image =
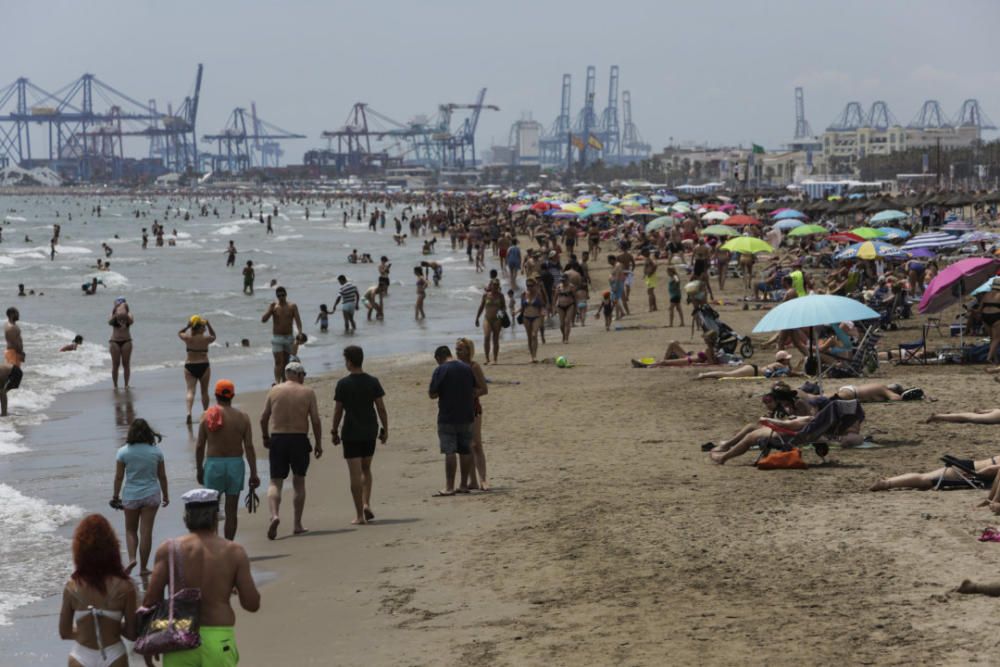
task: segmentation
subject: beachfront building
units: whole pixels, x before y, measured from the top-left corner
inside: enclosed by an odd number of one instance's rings
[[[865,126],[843,129],[828,128],[822,136],[823,159],[831,173],[852,174],[856,172],[858,160],[870,155],[886,155],[912,148],[931,148],[940,145],[941,149],[964,148],[974,144],[981,138],[980,128],[972,126],[929,128],[914,128],[893,125],[886,127]]]

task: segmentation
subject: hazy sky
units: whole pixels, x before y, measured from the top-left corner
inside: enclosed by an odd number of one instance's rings
[[[632,92],[633,116],[643,138],[658,149],[674,139],[778,146],[790,138],[794,129],[793,87],[804,86],[807,118],[817,133],[834,119],[846,102],[884,100],[903,125],[914,118],[923,100],[936,97],[951,116],[967,97],[978,97],[986,114],[1000,123],[1000,74],[994,44],[1000,21],[1000,2],[993,0],[922,1],[703,0],[699,2],[631,1],[466,0],[281,2],[263,1],[49,1],[0,0],[5,25],[0,86],[24,75],[43,88],[53,91],[87,71],[139,100],[178,101],[192,89],[196,63],[205,63],[198,135],[220,130],[232,108],[255,102],[262,118],[311,138],[286,143],[286,162],[300,162],[304,150],[323,145],[319,132],[341,126],[352,104],[358,100],[399,121],[435,112],[440,102],[471,102],[481,87],[488,87],[487,102],[501,106],[501,112],[484,112],[477,141],[481,153],[493,140],[505,144],[511,123],[528,111],[547,128],[558,114],[561,74],[573,74],[573,115],[582,105],[586,65],[597,65],[597,113],[606,103],[609,65],[621,67],[621,88]]]

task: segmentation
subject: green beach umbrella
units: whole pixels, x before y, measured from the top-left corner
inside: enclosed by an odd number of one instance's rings
[[[824,226],[813,224],[806,224],[795,228],[788,233],[788,237],[799,237],[817,234],[827,234],[828,230]]]
[[[757,238],[748,236],[741,236],[727,241],[722,247],[723,249],[743,254],[753,254],[771,252],[774,250],[769,244]]]
[[[859,227],[851,230],[852,233],[866,240],[879,239],[887,235],[885,233],[874,228],[866,227]]]
[[[649,222],[645,227],[645,232],[648,233],[655,231],[662,228],[667,228],[673,226],[676,222],[676,220],[669,216],[661,216]]]
[[[701,230],[701,235],[719,236],[717,237],[726,236],[738,236],[739,232],[734,228],[719,224],[711,225]]]

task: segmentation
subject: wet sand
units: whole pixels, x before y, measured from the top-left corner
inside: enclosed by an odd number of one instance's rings
[[[527,352],[502,350],[501,365],[486,367],[487,377],[520,385],[491,384],[485,405],[484,438],[494,492],[451,498],[430,498],[443,483],[443,460],[437,449],[434,404],[425,393],[434,362],[429,357],[413,366],[368,362],[387,390],[392,439],[375,454],[374,525],[356,528],[342,453],[328,444],[325,457],[310,467],[305,522],[310,534],[291,538],[291,495],[286,494],[279,540],[265,540],[266,513],[241,518],[240,536],[259,566],[278,576],[263,588],[262,611],[238,616],[237,633],[245,664],[363,665],[964,664],[994,648],[993,601],[948,593],[965,577],[991,579],[997,546],[974,540],[994,516],[973,506],[983,494],[908,491],[874,494],[866,489],[878,476],[934,469],[943,453],[979,458],[998,453],[991,426],[920,424],[929,412],[994,406],[995,384],[980,366],[883,366],[876,377],[921,386],[940,402],[868,405],[866,433],[876,427],[877,449],[833,450],[828,464],[803,471],[756,471],[750,454],[719,467],[698,450],[701,442],[723,438],[759,416],[767,380],[693,382],[694,369],[630,369],[629,357],[659,356],[669,340],[690,341],[690,328],[665,329],[663,311],[625,320],[626,329],[607,333],[593,319],[565,346],[549,343],[540,356],[566,355],[577,365],[570,370],[526,363]],[[763,313],[733,305],[719,307],[724,321],[746,334]],[[309,379],[320,395],[325,431],[330,427],[333,379]],[[920,336],[918,318],[888,336],[883,348]],[[261,396],[240,398],[254,413]],[[645,296],[636,294],[633,309],[645,311]],[[770,361],[773,353],[758,351],[753,361]],[[932,333],[932,345],[955,342]]]

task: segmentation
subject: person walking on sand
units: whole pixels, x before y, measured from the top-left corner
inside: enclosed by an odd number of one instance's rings
[[[128,667],[127,646],[120,639],[136,640],[137,632],[136,613],[137,591],[129,576],[129,570],[122,566],[119,540],[107,519],[99,514],[90,514],[82,519],[74,531],[72,545],[74,571],[63,590],[62,605],[59,617],[59,634],[61,639],[75,642],[69,653],[69,666],[85,666]]]
[[[169,505],[169,495],[163,455],[156,443],[162,440],[162,436],[153,430],[145,419],[137,418],[130,425],[125,444],[117,451],[113,495],[110,504],[112,508],[124,510],[127,553],[130,561],[129,570],[136,564],[136,553],[138,548],[140,572],[144,575],[149,575],[148,564],[152,546],[152,531],[158,509]]]
[[[339,294],[333,305],[331,312],[335,312],[337,308],[338,304],[342,305],[342,313],[344,321],[345,333],[350,333],[356,330],[356,324],[354,319],[354,315],[357,309],[360,296],[357,287],[352,283],[343,275],[339,275],[337,279],[340,285]]]
[[[458,493],[468,493],[469,489],[463,485],[456,489],[455,483],[456,473],[460,467],[462,480],[467,480],[472,464],[471,448],[473,432],[476,379],[470,366],[452,358],[451,350],[446,346],[440,346],[435,350],[434,357],[438,365],[433,374],[429,389],[429,398],[438,401],[437,427],[440,450],[445,456],[446,487],[433,495],[438,496],[452,496]]]
[[[486,317],[483,321],[484,341],[484,346],[486,358],[486,364],[490,364],[492,348],[492,359],[494,363],[498,362],[500,335],[503,328],[502,316],[508,318],[507,324],[510,324],[505,301],[501,289],[500,280],[492,279],[487,286],[476,315],[475,326],[479,328],[481,318]]]
[[[186,405],[187,411],[186,424],[192,424],[192,409],[196,391],[200,387],[202,407],[203,411],[208,409],[209,405],[208,387],[210,383],[211,371],[208,356],[208,348],[217,339],[211,323],[197,315],[193,315],[183,329],[178,332],[179,339],[185,343],[187,355],[184,367],[184,375],[186,386]]]
[[[343,453],[349,469],[350,486],[356,514],[352,524],[361,525],[373,520],[375,516],[371,509],[372,476],[371,465],[376,445],[376,437],[385,445],[388,437],[388,418],[383,399],[385,393],[378,379],[363,371],[364,354],[361,347],[352,345],[344,348],[343,354],[349,375],[339,380],[334,391],[335,409],[331,433],[334,446],[343,444]]]
[[[473,371],[475,379],[474,417],[471,450],[473,465],[469,467],[469,474],[468,479],[463,478],[463,486],[475,490],[490,491],[487,479],[486,468],[486,461],[482,439],[482,417],[483,411],[480,398],[488,393],[488,386],[484,372],[478,362],[474,361],[475,349],[473,341],[467,338],[459,338],[456,343],[455,353],[459,361],[468,365]]]
[[[113,328],[109,341],[109,347],[112,360],[112,377],[114,389],[118,389],[119,366],[122,369],[125,389],[129,389],[130,375],[130,361],[133,348],[133,344],[130,331],[130,327],[134,324],[134,318],[130,311],[129,305],[124,297],[119,297],[115,299],[108,324]]]
[[[278,286],[275,292],[277,301],[271,303],[261,320],[263,324],[273,317],[272,332],[272,351],[274,359],[274,373],[275,383],[280,383],[284,379],[283,370],[292,355],[296,328],[299,334],[303,333],[299,311],[295,303],[287,301],[287,292],[284,287]]]
[[[236,534],[240,495],[244,487],[244,481],[247,463],[250,469],[249,486],[251,492],[259,486],[255,451],[253,446],[251,422],[247,414],[232,406],[232,401],[235,396],[235,387],[232,381],[223,378],[216,383],[214,391],[217,405],[207,409],[200,422],[196,447],[196,466],[198,483],[225,495],[225,539],[234,540]]]
[[[183,520],[189,532],[186,536],[167,540],[157,549],[154,568],[143,603],[145,609],[164,602],[164,590],[171,580],[170,563],[172,554],[175,562],[175,576],[181,576],[176,589],[191,588],[200,590],[200,647],[168,653],[163,656],[163,667],[210,666],[235,666],[240,660],[234,631],[235,614],[230,603],[234,590],[242,608],[251,613],[259,611],[261,597],[252,577],[249,558],[240,544],[218,537],[219,509],[219,493],[210,489],[195,489],[182,495],[185,508]],[[153,665],[152,659],[146,656],[146,665]]]
[[[267,395],[263,413],[260,420],[264,446],[269,451],[270,483],[267,494],[270,511],[270,522],[267,535],[270,540],[275,539],[280,521],[279,514],[283,482],[291,471],[293,478],[294,535],[307,532],[301,523],[306,495],[305,478],[310,461],[309,455],[312,451],[317,460],[322,456],[321,423],[315,391],[303,384],[306,373],[300,362],[291,362],[284,369],[285,381],[272,387]],[[315,440],[315,449],[311,446],[308,436],[310,423]]]

